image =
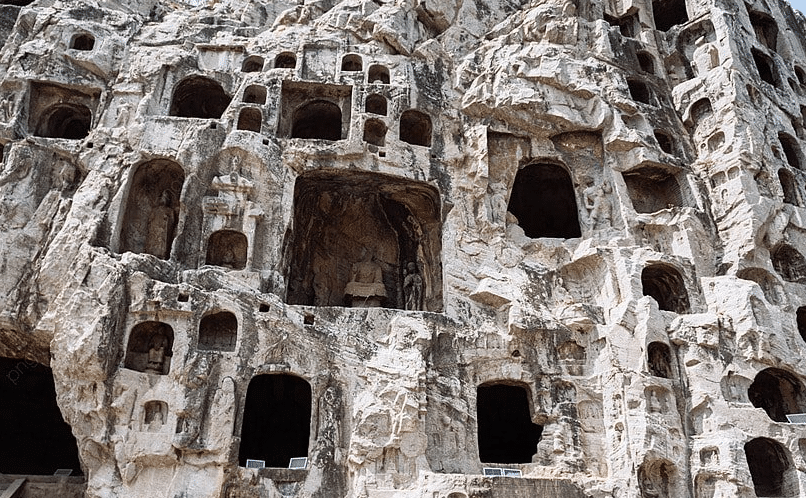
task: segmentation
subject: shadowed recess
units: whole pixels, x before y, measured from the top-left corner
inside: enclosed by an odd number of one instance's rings
[[[530,463],[542,434],[542,426],[533,423],[531,417],[527,389],[521,386],[500,384],[479,385],[477,394],[478,440],[480,461],[486,463],[499,463],[503,464]]]

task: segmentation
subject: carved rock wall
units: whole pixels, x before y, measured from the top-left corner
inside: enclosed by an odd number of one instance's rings
[[[56,402],[75,439],[81,476],[58,481],[29,477],[23,497],[84,494],[90,497],[511,497],[716,498],[806,494],[806,437],[786,416],[806,412],[806,92],[806,18],[780,0],[492,0],[194,1],[38,0],[0,2],[0,316],[1,394],[18,403],[0,409],[4,430],[19,434],[47,430],[31,418],[9,416],[30,410],[17,391],[35,363],[51,368]],[[308,457],[303,469],[247,466],[247,460],[271,460],[278,455]],[[0,451],[2,474],[50,474],[54,469],[13,467],[15,450]],[[483,475],[484,467],[521,471],[521,477]],[[0,474],[0,490],[13,479]]]

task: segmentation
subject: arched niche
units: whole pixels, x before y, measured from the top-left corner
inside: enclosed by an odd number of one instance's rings
[[[387,127],[381,120],[372,118],[366,121],[364,125],[363,136],[363,141],[381,147],[385,145],[385,138],[387,131]]]
[[[648,84],[641,80],[632,78],[627,79],[629,92],[632,100],[650,105],[654,105],[652,92]]]
[[[529,389],[525,386],[506,383],[486,383],[477,388],[476,412],[478,425],[477,430],[480,461],[485,463],[508,464],[531,463],[542,434],[543,427],[532,422],[532,416]]]
[[[656,129],[654,131],[654,135],[658,144],[662,151],[668,154],[674,154],[674,142],[670,134],[662,130]]]
[[[310,437],[312,402],[312,392],[310,384],[302,378],[287,374],[266,374],[253,377],[248,386],[243,413],[239,454],[239,466],[246,466],[246,459],[263,460],[267,467],[288,468],[290,458],[307,457]]]
[[[291,138],[314,139],[337,141],[343,139],[342,122],[342,113],[340,107],[332,102],[324,100],[315,100],[300,107],[293,112]]]
[[[749,10],[749,18],[756,37],[760,44],[773,52],[777,50],[777,46],[778,28],[776,23],[770,15],[759,11]]]
[[[680,272],[671,265],[660,263],[647,265],[642,271],[641,280],[644,295],[652,297],[658,304],[661,310],[670,311],[682,314],[689,313],[689,299],[684,280]]]
[[[262,114],[261,110],[253,107],[246,107],[240,110],[237,126],[237,130],[245,130],[260,133],[262,124]]]
[[[153,400],[145,403],[143,407],[143,431],[152,432],[159,432],[167,421],[168,411],[168,406],[166,402],[157,400]]]
[[[806,306],[802,306],[797,309],[796,314],[796,322],[798,331],[800,335],[804,342],[806,342]]]
[[[95,43],[95,37],[88,33],[82,33],[74,36],[70,44],[70,48],[75,50],[84,51],[89,51],[93,50]]]
[[[369,67],[367,80],[369,83],[373,83],[390,84],[390,73],[388,68],[382,65],[374,64]]]
[[[652,8],[655,26],[657,30],[666,31],[677,25],[688,23],[689,18],[687,13],[685,0],[651,0]]]
[[[442,307],[441,231],[440,196],[435,188],[425,183],[377,173],[341,170],[318,170],[304,173],[297,178],[294,191],[294,230],[290,235],[284,258],[288,285],[286,300],[289,304],[325,306],[352,306],[354,297],[362,292],[359,287],[381,300],[370,305],[405,309],[409,291],[419,290],[421,307],[425,311],[439,311]],[[407,286],[407,278],[417,281],[417,289]],[[408,268],[414,262],[413,272]]]
[[[802,169],[803,159],[803,154],[797,139],[784,132],[779,132],[778,138],[788,164],[794,168],[798,169]]]
[[[796,75],[798,82],[801,86],[806,86],[806,70],[805,70],[800,66],[796,65],[795,67],[794,65],[794,71]]]
[[[135,325],[130,332],[124,363],[125,368],[136,371],[162,375],[168,374],[173,353],[172,349],[174,338],[174,332],[171,326],[165,323],[156,321],[147,321]]]
[[[0,446],[0,473],[19,475],[41,475],[52,476],[57,469],[63,468],[72,469],[74,474],[82,474],[76,440],[69,425],[65,423],[57,403],[52,369],[33,361],[0,357],[0,424],[2,439]]]
[[[772,420],[779,422],[787,422],[786,414],[806,413],[806,393],[802,382],[790,372],[776,368],[768,368],[758,373],[748,389],[748,398],[754,407],[762,408]]]
[[[222,311],[205,315],[200,322],[199,331],[198,347],[200,350],[221,351],[230,352],[235,351],[237,341],[238,323],[236,316],[232,313],[227,311]]]
[[[184,181],[184,171],[180,165],[170,160],[157,159],[139,165],[130,184],[125,212],[121,225],[120,248],[119,252],[130,252],[151,254],[161,259],[169,259],[179,215],[180,197]]]
[[[274,64],[274,68],[295,69],[297,61],[296,56],[293,52],[282,52],[276,56]]]
[[[243,61],[242,68],[242,72],[248,73],[249,72],[258,72],[262,71],[265,63],[264,57],[253,55],[248,57]]]
[[[680,186],[675,174],[671,171],[662,167],[651,166],[641,166],[623,173],[622,176],[627,187],[628,194],[637,213],[653,213],[661,210],[684,205],[683,196]]]
[[[267,90],[265,86],[259,85],[249,85],[245,90],[243,96],[243,102],[248,103],[262,105],[266,103],[267,95]]]
[[[432,139],[432,124],[430,116],[422,112],[410,109],[401,114],[399,126],[399,139],[404,142],[414,145],[430,147]]]
[[[372,94],[367,96],[365,103],[365,112],[385,116],[387,115],[387,101],[385,97],[379,94]]]
[[[63,103],[54,105],[44,111],[39,121],[39,125],[36,129],[35,135],[48,138],[79,139],[85,138],[90,132],[92,121],[92,114],[89,108],[85,105],[73,103]]]
[[[534,238],[546,237],[563,238],[575,238],[581,236],[576,198],[573,182],[567,170],[562,166],[551,163],[535,163],[526,166],[518,171],[515,177],[507,209],[511,213],[517,218],[519,226],[523,229],[527,237]]]
[[[672,498],[679,496],[676,492],[680,490],[675,478],[677,473],[674,465],[670,462],[665,460],[661,459],[645,462],[638,467],[638,480],[640,492],[642,497]]]
[[[209,265],[219,266],[236,270],[244,269],[246,265],[247,259],[248,241],[246,235],[240,232],[232,230],[219,230],[212,233],[209,238],[207,246],[207,250],[205,263]]]
[[[778,177],[782,188],[784,200],[785,203],[797,206],[801,205],[798,185],[794,175],[783,167],[778,170]]]
[[[671,350],[667,344],[656,341],[648,344],[647,349],[647,364],[650,374],[657,377],[666,378],[672,378],[672,355]]]
[[[644,51],[640,51],[636,53],[636,54],[639,65],[639,67],[643,72],[654,75],[655,73],[655,62],[654,57],[649,53]]]
[[[341,71],[350,72],[357,72],[362,71],[363,67],[362,59],[359,55],[355,54],[347,54],[342,58],[341,67]]]
[[[220,119],[225,109],[229,106],[231,99],[225,92],[221,84],[209,78],[200,76],[191,76],[178,83],[174,88],[170,111],[170,116],[210,119]]]
[[[744,446],[745,457],[751,474],[755,495],[759,497],[794,497],[799,495],[799,488],[797,476],[789,455],[785,447],[776,441],[768,438],[760,437],[748,441]]]
[[[692,104],[689,109],[689,118],[694,128],[695,128],[707,118],[713,114],[713,110],[711,102],[708,98],[701,98]]]
[[[758,73],[761,80],[770,84],[770,85],[777,86],[777,74],[774,61],[770,57],[759,50],[754,48],[750,51]]]
[[[770,252],[773,266],[778,274],[786,281],[797,283],[806,283],[806,258],[798,251],[793,247],[785,243],[781,243],[773,248]]]

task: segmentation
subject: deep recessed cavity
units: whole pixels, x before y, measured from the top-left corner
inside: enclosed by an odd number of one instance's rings
[[[194,118],[219,119],[230,103],[231,97],[226,94],[221,84],[209,78],[200,76],[191,76],[178,83],[174,89],[170,112],[171,116]]]
[[[670,265],[662,263],[647,265],[641,272],[641,281],[644,295],[652,297],[659,304],[659,309],[679,313],[688,313],[690,305],[685,283],[681,274],[677,269]]]
[[[581,237],[581,232],[575,192],[572,180],[567,170],[561,165],[549,163],[539,163],[529,165],[519,170],[516,174],[507,209],[516,218],[519,225],[524,231],[527,237],[536,238],[540,237],[571,238]]]
[[[4,401],[0,404],[0,425],[3,429],[2,444],[0,448],[0,474],[40,475],[51,476],[58,469],[72,469],[74,475],[81,473],[77,443],[69,425],[64,420],[57,403],[53,374],[51,369],[33,361],[0,357],[0,395]]]
[[[486,463],[511,464],[531,462],[542,433],[543,427],[532,422],[531,407],[528,390],[524,386],[503,384],[486,384],[478,387],[477,392],[478,443],[480,461]]]
[[[787,422],[786,415],[806,412],[806,394],[803,383],[793,374],[782,369],[774,368],[768,368],[758,373],[748,389],[748,398],[754,407],[762,408],[773,421],[782,422]]]
[[[253,377],[249,383],[245,399],[238,461],[240,466],[246,466],[247,459],[264,461],[267,467],[288,468],[291,458],[307,457],[310,437],[312,393],[310,384],[302,378],[286,374],[265,374]]]

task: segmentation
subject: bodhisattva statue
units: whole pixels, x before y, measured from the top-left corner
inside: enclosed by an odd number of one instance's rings
[[[386,290],[382,278],[382,271],[380,265],[374,262],[365,249],[362,252],[362,261],[353,264],[351,270],[351,278],[345,289],[345,297],[350,297],[351,307],[379,307],[386,296]]]
[[[403,291],[405,298],[405,309],[410,310],[421,311],[423,307],[422,299],[423,295],[423,280],[417,270],[417,265],[413,262],[409,262],[404,273]]]
[[[153,208],[149,216],[147,233],[145,244],[144,252],[155,256],[161,259],[165,259],[169,257],[173,231],[175,223],[175,214],[174,210],[171,206],[171,195],[168,190],[164,190],[161,194],[158,204]]]
[[[159,333],[151,337],[149,346],[147,368],[144,370],[149,373],[164,374],[165,351],[167,346],[167,339],[163,334]]]

